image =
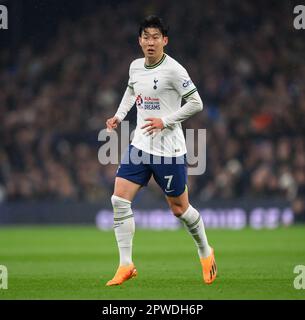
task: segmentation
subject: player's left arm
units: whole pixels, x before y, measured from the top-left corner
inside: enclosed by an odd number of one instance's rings
[[[197,91],[192,92],[189,96],[188,96],[184,98],[186,102],[184,105],[175,112],[171,114],[161,118],[161,119],[165,128],[166,127],[179,123],[180,123],[189,118],[195,114],[203,110],[203,104],[200,96]]]
[[[178,93],[186,102],[183,106],[176,111],[161,118],[165,128],[166,127],[170,126],[184,121],[203,109],[203,104],[199,94],[195,85],[192,81],[186,69],[179,64],[174,67],[172,74],[172,82],[173,86]]]

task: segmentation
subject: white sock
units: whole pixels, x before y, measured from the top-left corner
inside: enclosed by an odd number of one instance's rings
[[[198,249],[198,253],[200,258],[204,258],[208,257],[211,253],[211,249],[208,243],[207,236],[206,236],[204,224],[202,218],[197,210],[190,205],[186,211],[178,218],[183,221],[185,226],[191,235],[195,242]]]
[[[113,195],[112,194],[111,200],[114,212],[114,231],[118,246],[120,258],[120,266],[125,265],[130,265],[132,262],[132,243],[133,237],[135,230],[135,223],[133,213],[131,209],[131,202],[123,198]]]

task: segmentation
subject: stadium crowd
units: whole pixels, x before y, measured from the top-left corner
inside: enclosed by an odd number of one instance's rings
[[[157,13],[170,25],[170,39],[167,52],[187,68],[204,102],[204,111],[184,123],[185,128],[207,128],[207,167],[204,175],[188,177],[191,196],[203,201],[220,198],[229,199],[239,197],[280,197],[292,201],[295,211],[301,213],[305,211],[305,91],[304,34],[293,29],[293,10],[286,1],[262,1],[249,2],[211,1],[202,3],[192,0],[175,4],[158,0],[149,5],[139,1],[121,1],[111,5],[103,2],[97,11],[76,21],[65,19],[58,27],[56,34],[48,39],[42,50],[30,43],[24,43],[13,61],[8,49],[0,48],[0,201],[24,199],[63,199],[97,201],[109,200],[113,186],[116,165],[103,166],[98,162],[97,155],[100,144],[97,140],[98,131],[105,127],[105,120],[115,113],[127,83],[128,69],[131,60],[142,56],[137,43],[138,22],[147,14]],[[160,191],[155,192],[163,198]]]

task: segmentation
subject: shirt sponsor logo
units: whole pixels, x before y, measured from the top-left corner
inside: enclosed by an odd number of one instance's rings
[[[145,96],[143,100],[142,95],[138,95],[136,99],[136,107],[140,109],[147,110],[160,110],[160,103],[159,98],[154,98]]]
[[[160,110],[160,105],[159,98],[144,97],[144,109],[147,110]]]
[[[193,83],[191,79],[187,79],[189,80],[184,80],[183,84],[181,85],[185,88],[186,88]]]
[[[141,94],[137,96],[136,99],[135,103],[137,108],[142,109],[143,109],[143,100]]]

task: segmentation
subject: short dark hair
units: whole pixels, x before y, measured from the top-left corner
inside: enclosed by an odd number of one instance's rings
[[[163,36],[167,36],[168,34],[168,30],[169,30],[168,26],[165,26],[161,18],[157,16],[153,15],[149,15],[151,16],[147,16],[141,23],[139,29],[139,36],[141,37],[143,31],[147,28],[155,28],[159,29]]]

